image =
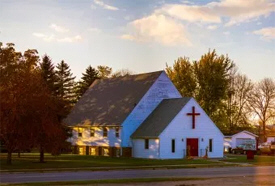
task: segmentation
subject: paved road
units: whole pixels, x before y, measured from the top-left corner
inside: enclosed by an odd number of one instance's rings
[[[148,170],[136,170],[114,171],[96,171],[92,172],[90,171],[68,172],[41,173],[1,173],[1,177],[0,179],[1,183],[16,183],[39,182],[67,181],[93,180],[108,179],[116,179],[146,178],[169,177],[222,177],[245,176],[275,175],[275,166],[261,166],[256,167],[234,167],[212,168],[200,168],[196,169],[192,168],[184,169],[170,169]]]

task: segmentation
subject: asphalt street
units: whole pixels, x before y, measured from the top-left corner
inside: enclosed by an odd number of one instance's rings
[[[211,168],[205,168],[171,169],[145,170],[134,170],[112,171],[89,171],[67,172],[38,173],[1,173],[0,182],[3,183],[16,183],[39,182],[69,181],[93,180],[112,179],[120,179],[143,178],[176,177],[204,177],[208,178],[213,177],[225,177],[244,176],[248,176],[275,175],[275,166],[257,166],[253,167],[233,167]]]

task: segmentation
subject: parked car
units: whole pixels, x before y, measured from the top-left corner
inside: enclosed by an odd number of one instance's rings
[[[256,149],[256,145],[253,141],[253,143],[249,143],[243,144],[236,146],[236,148],[234,148],[231,150],[233,154],[246,154],[248,150],[249,151],[253,151],[255,155],[257,151]]]
[[[258,148],[259,148],[260,154],[275,155],[275,143],[274,141],[270,143],[265,143],[261,144]]]
[[[246,150],[245,146],[246,145],[238,145],[237,147],[231,150],[233,154],[246,154],[247,149],[246,151],[245,148]]]

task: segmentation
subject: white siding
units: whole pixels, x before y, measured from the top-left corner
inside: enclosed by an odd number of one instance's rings
[[[103,137],[103,128],[101,127],[94,127],[95,131],[95,136],[93,137],[90,136],[90,128],[84,128],[84,132],[82,133],[82,137],[78,137],[78,131],[75,129],[73,129],[73,137],[67,140],[73,144],[71,145],[88,146],[103,146],[120,147],[121,139],[121,128],[120,131],[120,137],[117,138],[115,135],[115,128],[113,127],[107,127],[108,132],[108,136],[107,137]]]
[[[267,137],[267,142],[270,143],[275,141],[275,136],[273,137]]]
[[[183,158],[186,154],[186,146],[187,138],[198,138],[199,157],[205,156],[205,150],[209,145],[209,139],[213,139],[212,152],[208,152],[208,157],[213,158],[219,157],[223,157],[223,135],[217,127],[207,115],[194,99],[191,99],[185,106],[177,115],[167,127],[161,134],[159,137],[160,141],[160,159],[174,159]],[[192,112],[192,106],[195,106],[195,111],[200,114],[200,116],[196,116],[195,129],[192,129],[192,116],[187,116],[186,114]],[[171,152],[171,140],[175,138],[176,144],[175,154]]]
[[[180,94],[171,81],[167,76],[165,72],[163,72],[156,81],[151,87],[134,109],[122,124],[122,147],[131,147],[132,145],[130,141],[130,137],[132,134],[148,116],[156,107],[163,99],[172,98],[180,98],[181,96]]]
[[[243,131],[241,132],[240,132],[232,136],[231,141],[231,148],[236,148],[237,144],[238,146],[237,142],[237,139],[252,139],[256,140],[256,137],[247,133]]]
[[[145,139],[134,139],[133,142],[133,157],[140,158],[145,158],[158,159],[159,157],[159,140],[157,139],[149,139],[149,149],[145,149]]]

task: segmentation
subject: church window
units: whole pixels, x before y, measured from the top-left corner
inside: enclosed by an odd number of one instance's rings
[[[108,132],[107,127],[103,127],[103,137],[107,137],[108,136]]]
[[[213,146],[212,148],[213,139],[209,139],[209,152],[212,152]]]
[[[172,153],[175,153],[175,139],[172,139],[171,144],[172,150],[171,148]]]
[[[95,136],[95,130],[96,129],[92,128],[90,130],[90,136],[93,137]]]
[[[145,149],[149,149],[149,139],[145,139]]]
[[[78,128],[78,137],[82,137],[83,135],[82,134],[84,129],[79,127]]]
[[[95,147],[91,147],[90,150],[90,155],[96,155],[96,148]]]
[[[103,156],[109,156],[109,148],[103,148]]]
[[[119,127],[116,127],[115,130],[115,135],[118,139],[119,135]]]

